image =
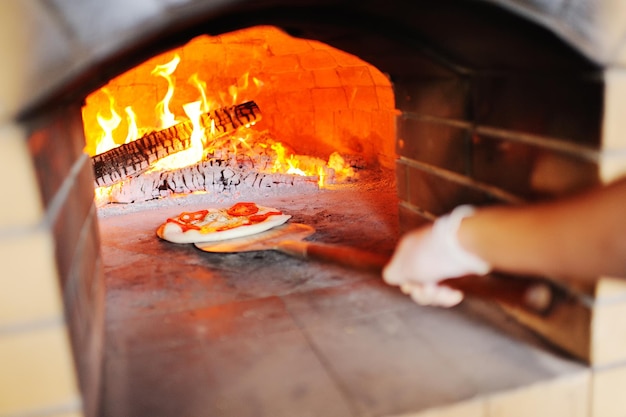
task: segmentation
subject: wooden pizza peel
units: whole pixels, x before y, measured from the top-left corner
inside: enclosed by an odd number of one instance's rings
[[[297,223],[285,223],[285,224],[257,234],[244,237],[216,242],[195,243],[196,247],[203,251],[213,253],[230,253],[272,250],[303,259],[320,261],[380,274],[389,260],[388,256],[345,246],[326,244],[303,240],[315,233],[315,229],[309,225]],[[503,279],[490,275],[484,276],[470,276],[445,280],[441,284],[460,290],[467,296],[473,296],[494,300],[515,308],[520,308],[535,314],[544,315],[548,313],[554,303],[556,287],[543,280],[524,278]]]

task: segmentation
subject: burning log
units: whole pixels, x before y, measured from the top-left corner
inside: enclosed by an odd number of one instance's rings
[[[185,150],[190,147],[193,128],[191,121],[186,121],[162,130],[152,132],[134,141],[127,143],[91,158],[95,177],[95,183],[97,187],[109,186],[144,172],[156,161],[166,156]],[[220,135],[257,121],[261,118],[260,110],[254,101],[251,101],[234,106],[222,108],[201,115],[201,123],[206,129],[210,129],[213,123],[216,132]]]
[[[136,140],[95,156],[91,158],[94,171],[96,186],[108,186],[145,171],[153,163],[161,158],[188,148],[190,144],[191,133],[193,128],[190,122],[184,122],[163,130],[152,132]]]
[[[318,178],[285,174],[263,172],[264,167],[256,166],[252,160],[234,159],[227,160],[218,158],[213,158],[190,166],[172,171],[161,171],[147,172],[138,177],[130,178],[115,184],[107,189],[107,194],[96,197],[96,204],[100,206],[110,203],[136,203],[165,197],[174,194],[189,194],[195,192],[205,192],[222,197],[239,193],[244,193],[249,196],[258,193],[266,193],[273,190],[296,186],[300,190],[318,188]]]
[[[201,192],[210,194],[208,200],[215,202],[241,194],[248,196],[264,196],[292,191],[301,192],[305,190],[317,189],[321,186],[351,182],[358,177],[358,172],[365,167],[365,162],[360,155],[346,155],[335,152],[329,156],[327,160],[312,156],[298,155],[291,149],[274,140],[269,132],[250,129],[244,141],[240,136],[226,134],[215,140],[202,161],[188,166],[171,170],[150,169],[137,176],[127,178],[110,186],[96,188],[96,205],[100,207],[109,203],[135,203],[158,199],[176,194],[181,195]]]

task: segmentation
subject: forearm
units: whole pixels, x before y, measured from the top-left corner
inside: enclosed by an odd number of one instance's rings
[[[492,207],[479,210],[476,215],[463,221],[458,235],[461,245],[467,250],[486,260],[496,270],[521,274],[543,275],[573,279],[588,279],[603,275],[626,277],[626,179],[610,186],[561,201],[518,207]]]

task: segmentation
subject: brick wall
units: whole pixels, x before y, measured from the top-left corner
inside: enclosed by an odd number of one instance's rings
[[[601,131],[601,117],[603,106],[603,84],[584,71],[567,79],[549,75],[526,76],[515,74],[484,75],[480,74],[457,75],[451,72],[445,77],[422,77],[398,80],[395,85],[397,107],[403,112],[398,120],[398,187],[404,213],[409,217],[424,217],[429,219],[447,212],[460,203],[480,205],[499,203],[518,203],[562,196],[599,183],[597,155]]]
[[[334,151],[364,157],[369,164],[393,168],[394,162],[395,111],[391,81],[377,69],[355,56],[317,41],[295,38],[274,27],[262,26],[216,36],[202,36],[195,38],[181,47],[156,56],[108,82],[103,88],[88,95],[83,112],[87,142],[87,151],[92,152],[102,131],[97,121],[97,113],[109,118],[109,96],[114,98],[114,108],[123,120],[114,132],[117,143],[122,144],[126,137],[126,123],[124,109],[130,105],[137,116],[139,126],[152,130],[160,128],[155,116],[155,106],[167,93],[167,81],[150,73],[155,67],[170,62],[177,54],[181,59],[173,74],[175,88],[169,107],[179,120],[186,120],[182,105],[200,99],[198,88],[187,81],[195,74],[205,84],[206,97],[211,109],[239,104],[248,100],[254,100],[261,110],[262,118],[255,126],[255,130],[262,131],[267,130],[272,138],[290,146],[300,154],[316,156],[326,159]]]

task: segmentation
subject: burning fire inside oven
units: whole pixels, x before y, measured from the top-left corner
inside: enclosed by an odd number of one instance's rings
[[[208,47],[224,41],[205,36],[193,40],[185,46],[160,55],[121,75],[87,97],[83,112],[87,153],[91,156],[96,180],[96,204],[140,202],[175,194],[212,193],[222,195],[236,191],[291,187],[326,187],[332,184],[354,181],[365,164],[364,158],[348,146],[339,144],[336,149],[326,148],[302,155],[297,148],[298,137],[288,143],[275,135],[281,128],[281,120],[289,122],[291,115],[285,112],[273,113],[270,123],[264,124],[264,90],[278,79],[276,75],[256,75],[266,63],[239,64],[238,71],[230,69],[227,74],[216,74],[214,65],[199,62],[192,57],[207,54]],[[261,36],[280,37],[281,48],[303,48],[297,44],[304,41],[289,37],[272,28],[256,28],[255,40]],[[257,43],[253,53],[258,56],[258,49],[272,55],[272,46]],[[243,41],[226,49],[243,47]]]

